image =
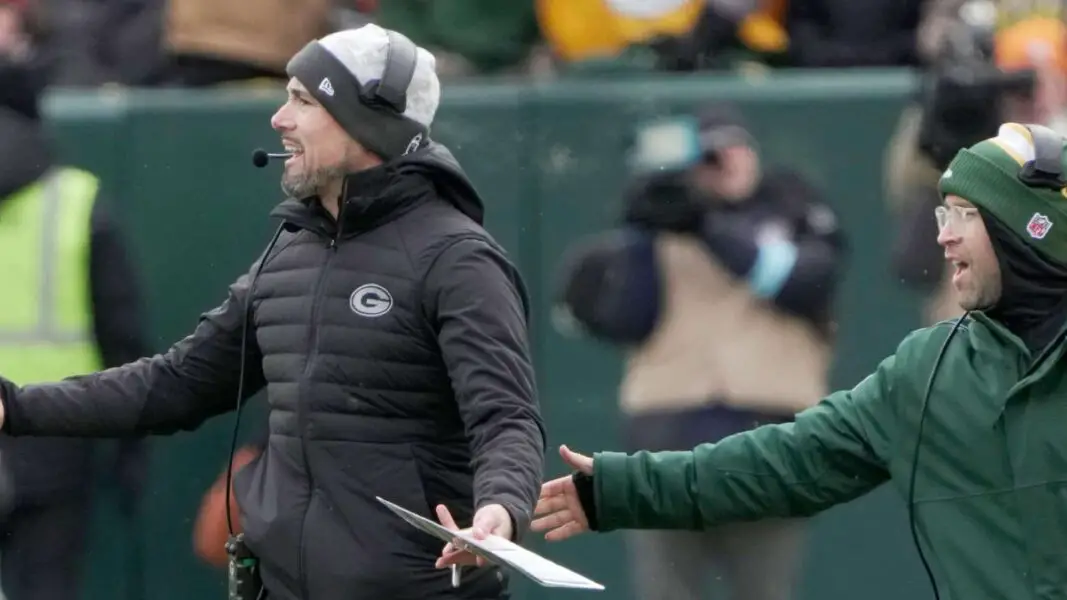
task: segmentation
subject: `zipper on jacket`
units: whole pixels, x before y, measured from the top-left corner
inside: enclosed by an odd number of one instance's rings
[[[323,298],[323,286],[337,250],[337,245],[341,235],[341,216],[344,204],[341,200],[335,235],[329,240],[327,256],[316,280],[312,294],[312,306],[309,322],[306,361],[301,383],[301,392],[297,401],[298,425],[300,429],[301,451],[307,483],[308,501],[302,517],[299,552],[299,568],[302,597],[309,598],[306,568],[306,546],[305,541],[308,515],[316,491],[307,452],[308,439],[306,435],[306,409],[308,398],[307,389],[311,385],[310,376],[318,355],[319,333],[319,312]]]

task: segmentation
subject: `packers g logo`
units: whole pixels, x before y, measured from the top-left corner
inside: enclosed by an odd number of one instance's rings
[[[389,312],[393,305],[393,299],[390,293],[382,286],[375,284],[366,284],[359,287],[351,294],[349,302],[351,310],[362,316],[373,318],[379,317]]]

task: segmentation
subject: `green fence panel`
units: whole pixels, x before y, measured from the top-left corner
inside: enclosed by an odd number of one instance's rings
[[[486,200],[488,228],[513,255],[525,275],[533,302],[532,335],[541,397],[549,434],[549,476],[564,472],[555,449],[562,442],[587,451],[618,448],[615,395],[621,368],[618,351],[586,340],[565,339],[551,327],[551,304],[561,257],[569,244],[616,222],[624,178],[623,141],[635,120],[693,108],[711,99],[737,102],[751,122],[768,161],[795,167],[811,177],[837,209],[852,240],[849,269],[840,297],[840,339],[833,376],[834,386],[849,386],[863,377],[918,320],[917,302],[887,271],[891,229],[882,194],[882,154],[913,81],[905,73],[883,73],[780,74],[758,80],[712,77],[611,78],[539,84],[473,84],[446,88],[433,133],[454,152]],[[268,119],[284,96],[279,91],[217,90],[53,95],[47,107],[63,158],[97,171],[109,186],[129,235],[146,291],[153,347],[160,351],[193,329],[198,315],[224,299],[227,285],[261,253],[276,225],[266,215],[281,198],[278,167],[252,168],[249,151],[279,145]],[[151,540],[145,566],[147,597],[157,600],[222,597],[223,575],[199,563],[191,554],[191,525],[202,496],[224,465],[232,423],[232,415],[211,420],[200,431],[153,439],[153,470],[138,539]],[[886,489],[815,518],[800,598],[895,598],[922,595],[927,589],[910,542],[902,502]],[[622,534],[616,533],[556,544],[531,541],[531,546],[606,583],[611,599],[631,599]],[[93,558],[84,598],[113,598],[123,593],[113,576],[128,565],[129,544],[120,542],[127,525],[106,504],[98,509]],[[541,590],[516,579],[515,600],[578,597],[578,593]],[[261,401],[255,400],[244,429],[262,426],[265,416]]]

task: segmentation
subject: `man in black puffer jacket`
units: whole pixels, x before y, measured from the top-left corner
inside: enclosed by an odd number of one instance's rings
[[[194,333],[163,354],[115,369],[55,384],[0,388],[4,412],[3,429],[13,435],[119,436],[191,430],[266,387],[270,409],[270,436],[264,453],[238,472],[235,484],[245,542],[260,562],[263,587],[271,600],[493,599],[507,597],[505,577],[494,568],[474,569],[453,589],[448,572],[434,567],[443,544],[403,522],[375,500],[377,495],[423,515],[470,524],[477,530],[517,539],[526,531],[541,482],[545,441],[528,346],[526,293],[519,274],[482,226],[482,201],[450,153],[427,136],[440,96],[432,55],[398,34],[370,25],[312,41],[289,63],[289,99],[271,119],[291,157],[286,162],[281,185],[289,197],[272,212],[282,222],[276,237],[221,305],[204,315]]]

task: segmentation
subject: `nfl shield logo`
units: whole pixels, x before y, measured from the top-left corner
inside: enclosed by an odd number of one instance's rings
[[[1039,213],[1034,213],[1027,225],[1027,231],[1032,238],[1039,239],[1043,239],[1051,228],[1053,224],[1048,217]]]

